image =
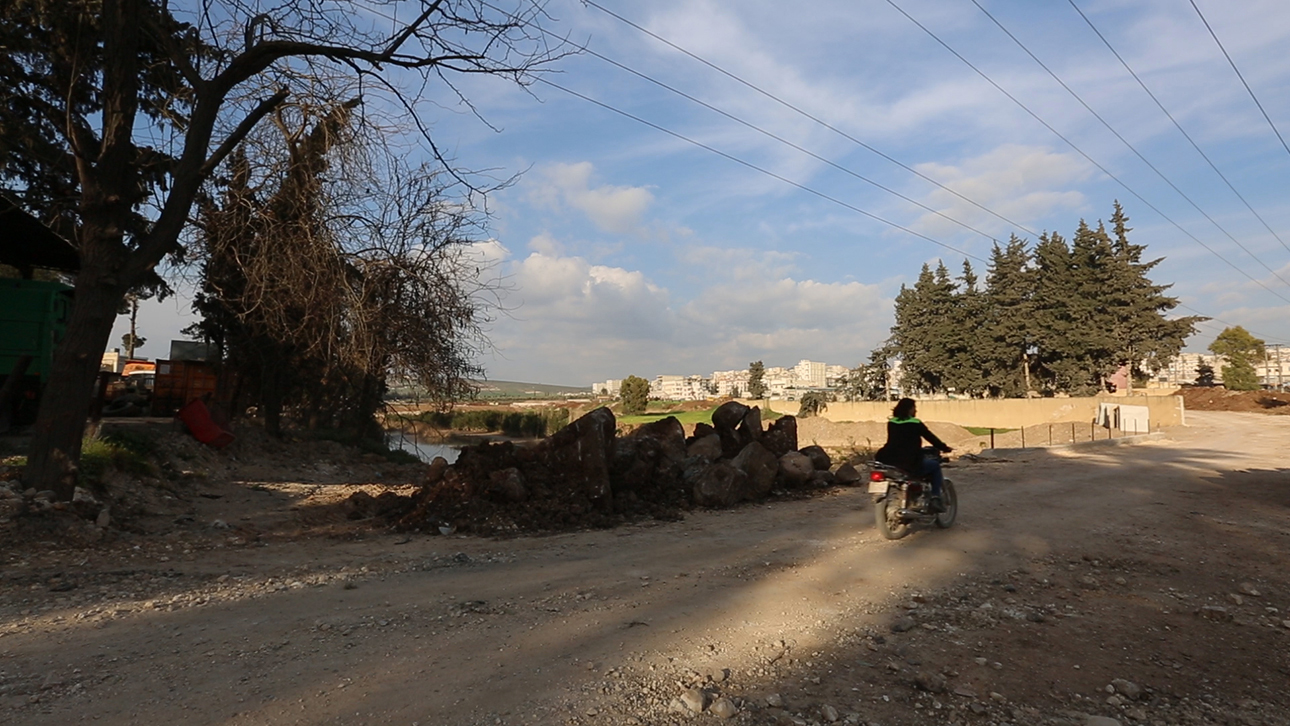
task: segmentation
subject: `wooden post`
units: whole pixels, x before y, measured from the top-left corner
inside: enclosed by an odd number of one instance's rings
[[[1023,450],[1026,446],[1025,441],[1025,436],[1024,425],[1020,428],[1021,436],[1021,447]]]

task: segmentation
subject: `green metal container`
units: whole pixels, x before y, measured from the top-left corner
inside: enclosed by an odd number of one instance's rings
[[[54,350],[64,336],[71,305],[71,287],[55,282],[13,279],[0,279],[0,381],[12,370],[21,356],[30,355],[34,357],[27,369],[26,376],[38,376],[42,381],[46,380],[52,367]]]

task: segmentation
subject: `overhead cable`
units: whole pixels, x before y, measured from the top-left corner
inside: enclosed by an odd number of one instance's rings
[[[1036,63],[1108,130],[1163,181],[1186,201],[1229,239],[1271,274],[1288,287],[1290,283],[1243,244],[1215,220],[1147,158],[1143,154],[1040,59],[977,0],[970,1]]]
[[[958,198],[1034,237],[1038,236],[1037,232],[979,203],[831,124],[726,69],[618,14],[604,7],[593,0],[583,0],[584,4],[597,9],[644,34],[693,59],[769,99],[911,173]]]
[[[903,9],[893,0],[886,0],[889,4],[982,78],[1075,151],[1162,218],[1171,223],[1174,227],[1236,271],[1277,298],[1290,304],[1290,299],[1270,288],[1261,281],[1254,277],[1188,231],[1109,170],[1095,160],[1078,146],[968,60],[942,39]]]
[[[988,264],[987,260],[918,232],[900,224],[886,219],[842,200],[790,179],[770,170],[703,143],[660,125],[596,99],[558,84],[544,77],[537,77],[537,81],[614,113],[630,119],[743,166],[790,185],[798,189],[846,208],[876,221],[977,261]]]
[[[1290,247],[1254,208],[1181,125],[1114,47],[1074,0],[1067,0],[1071,5],[1108,49],[1179,131],[1226,185],[1283,247],[1290,251]]]
[[[1230,55],[1220,40],[1204,15],[1194,0],[1189,0],[1192,6],[1240,80],[1279,140],[1288,153],[1290,153],[1290,147],[1277,128]]]

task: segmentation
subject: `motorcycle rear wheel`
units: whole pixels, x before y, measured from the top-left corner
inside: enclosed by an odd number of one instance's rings
[[[874,507],[876,527],[886,540],[894,540],[902,538],[909,533],[911,526],[908,522],[903,521],[900,515],[901,502],[897,492],[889,491],[886,497],[876,502]]]
[[[955,489],[951,481],[947,479],[943,483],[942,501],[945,508],[945,511],[936,515],[934,522],[937,527],[944,529],[952,526],[957,516],[957,497]]]

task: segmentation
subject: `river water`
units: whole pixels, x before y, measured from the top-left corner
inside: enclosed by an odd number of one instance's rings
[[[460,447],[440,443],[423,441],[413,434],[397,431],[387,431],[387,445],[392,449],[399,449],[414,454],[423,461],[429,463],[436,457],[442,457],[450,463],[454,463],[460,454]]]

